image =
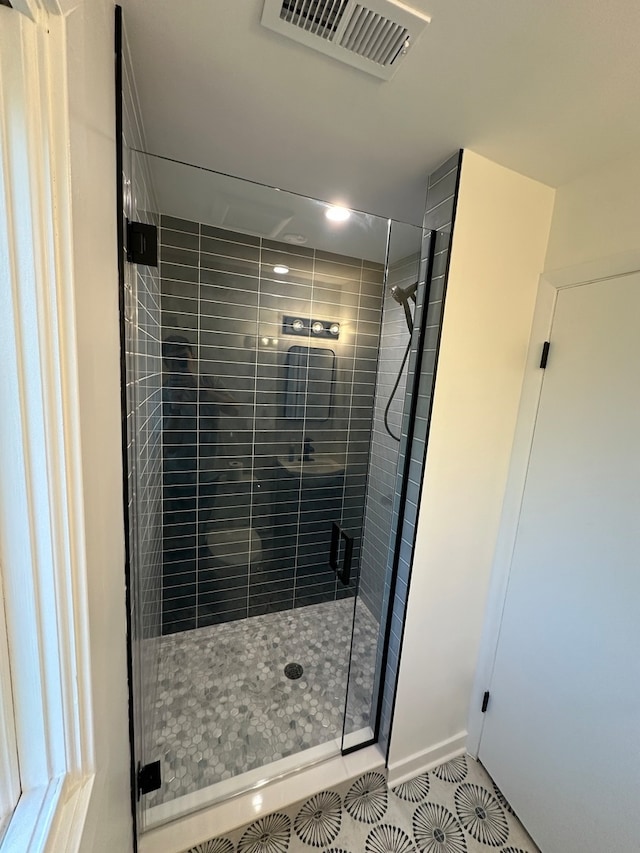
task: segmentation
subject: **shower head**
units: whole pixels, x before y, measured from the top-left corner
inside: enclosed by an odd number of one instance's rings
[[[413,320],[409,306],[410,298],[416,304],[416,294],[418,281],[404,288],[399,285],[394,285],[390,291],[392,297],[398,304],[402,305],[410,336],[413,331]]]
[[[391,288],[390,293],[395,301],[400,304],[405,304],[411,298],[415,304],[416,298],[416,293],[418,285],[418,281],[404,288],[399,285],[395,285]]]

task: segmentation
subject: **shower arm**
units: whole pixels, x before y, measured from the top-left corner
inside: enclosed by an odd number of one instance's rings
[[[416,303],[416,294],[419,282],[417,281],[406,287],[402,287],[399,285],[394,285],[391,289],[391,294],[395,301],[401,304],[411,299]]]
[[[413,329],[413,320],[409,306],[409,298],[416,304],[416,294],[418,286],[417,281],[409,286],[404,288],[399,285],[394,285],[390,291],[392,297],[398,304],[402,305],[404,312],[408,329],[411,336]]]

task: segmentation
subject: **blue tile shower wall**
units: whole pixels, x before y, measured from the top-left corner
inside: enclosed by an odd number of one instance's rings
[[[375,725],[388,600],[385,594],[389,551],[393,520],[392,513],[400,444],[384,428],[385,411],[388,405],[388,424],[392,433],[399,437],[401,432],[408,365],[403,363],[410,337],[403,307],[392,298],[391,287],[407,288],[420,280],[420,250],[389,263],[385,293],[377,376],[369,471],[366,490],[359,592],[354,617],[354,630],[373,621],[379,630],[375,648],[354,650],[351,660],[351,670],[357,673],[361,668],[363,659],[376,664],[373,687],[364,701],[370,703],[366,720]],[[348,736],[358,731],[357,720],[364,699],[356,677],[349,679],[344,734]],[[391,251],[397,238],[393,223],[389,242]],[[419,245],[420,228],[416,228],[415,245]],[[399,386],[391,397],[397,379]]]
[[[383,270],[380,264],[270,241],[162,215],[160,234],[163,339],[178,336],[193,349],[195,386],[164,365],[164,530],[163,633],[167,633],[353,595],[357,576],[381,315]],[[335,358],[329,418],[307,382],[302,419],[285,418],[286,354],[293,345],[333,351]],[[337,520],[356,538],[352,583],[343,587],[327,564],[331,522]],[[339,340],[299,338],[282,334],[283,315],[340,322]],[[305,454],[305,442],[311,458],[331,460],[326,471],[300,481],[298,459]],[[278,277],[272,269],[279,262],[291,270],[286,278]],[[324,378],[329,367],[318,367]]]
[[[393,509],[392,531],[396,531],[398,525],[403,471],[407,454],[409,454],[409,479],[403,519],[398,566],[392,605],[391,626],[384,677],[382,705],[380,718],[379,743],[384,752],[388,752],[410,578],[412,566],[419,501],[425,462],[431,407],[436,371],[457,196],[458,180],[462,162],[462,150],[451,157],[429,176],[424,221],[424,259],[427,255],[430,230],[437,230],[433,272],[427,310],[426,331],[418,389],[417,409],[411,446],[407,447],[410,401],[406,400],[403,416],[402,433]],[[391,596],[393,579],[389,564],[385,584],[385,599]],[[409,375],[414,374],[417,354],[413,346],[409,359]],[[421,320],[421,313],[425,308],[419,303],[416,309],[416,326]],[[388,550],[393,560],[394,545]]]
[[[390,264],[387,279],[380,342],[379,364],[377,377],[371,448],[371,463],[367,486],[362,544],[362,564],[365,569],[361,572],[359,594],[378,623],[383,621],[384,592],[387,569],[387,555],[391,532],[393,499],[395,492],[399,445],[388,433],[384,425],[385,411],[401,368],[409,336],[403,308],[391,297],[391,286],[408,287],[419,279],[420,255],[416,253]],[[405,395],[407,369],[406,364],[389,408],[388,421],[391,431],[400,436]]]

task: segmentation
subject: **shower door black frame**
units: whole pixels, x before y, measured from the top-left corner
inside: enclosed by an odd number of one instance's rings
[[[123,477],[122,486],[125,555],[124,566],[126,618],[126,640],[128,707],[128,726],[130,749],[130,775],[133,853],[138,851],[139,812],[138,779],[138,755],[134,716],[134,682],[138,676],[133,665],[132,621],[133,605],[132,588],[132,573],[130,539],[131,529],[128,509],[129,489],[128,439],[127,432],[125,290],[125,245],[123,173],[124,169],[123,125],[123,25],[122,6],[116,5],[114,11],[114,65],[115,87],[115,137],[116,159],[116,219],[119,319],[121,401],[121,433]]]
[[[427,253],[425,279],[423,285],[419,289],[419,299],[416,304],[411,345],[416,354],[416,359],[412,375],[407,377],[410,391],[405,390],[405,408],[408,399],[408,428],[404,448],[401,441],[398,453],[404,452],[404,462],[400,476],[400,492],[398,518],[392,535],[394,540],[390,581],[390,591],[384,623],[384,637],[378,694],[376,698],[376,717],[372,738],[361,743],[341,749],[341,755],[348,755],[366,747],[379,743],[385,682],[384,677],[387,668],[393,612],[393,603],[397,586],[400,554],[405,513],[406,496],[409,484],[409,471],[412,460],[412,450],[425,338],[427,325],[428,309],[434,265],[436,240],[436,231],[432,229],[429,233],[429,248]],[[354,608],[357,606],[358,590],[356,589]],[[349,685],[350,667],[347,680],[347,692]],[[421,257],[420,267],[423,261]]]

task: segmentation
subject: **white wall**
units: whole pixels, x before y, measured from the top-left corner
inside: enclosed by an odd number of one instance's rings
[[[390,753],[391,780],[423,768],[465,745],[467,720],[488,585],[518,407],[539,274],[543,268],[554,198],[553,190],[498,165],[468,150],[464,154],[433,412],[409,600]]]
[[[126,650],[120,401],[117,256],[116,239],[116,183],[114,107],[114,6],[107,0],[86,0],[67,16],[69,96],[73,217],[74,268],[79,375],[90,624],[96,776],[88,818],[83,836],[82,850],[92,853],[125,853],[132,849],[127,705]]]
[[[545,269],[554,270],[583,263],[608,256],[640,249],[640,154],[636,153],[624,159],[615,161],[562,187],[557,190]]]

